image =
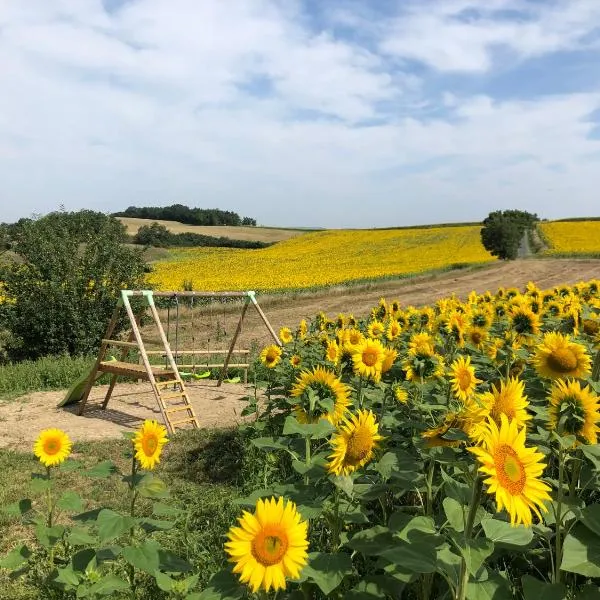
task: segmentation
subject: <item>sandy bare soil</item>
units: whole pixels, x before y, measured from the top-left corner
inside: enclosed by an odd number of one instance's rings
[[[454,293],[463,298],[473,289],[481,293],[486,290],[495,291],[500,286],[521,288],[530,280],[545,288],[565,283],[569,284],[600,277],[600,260],[586,259],[543,259],[496,263],[486,268],[370,285],[352,288],[341,288],[317,293],[258,298],[262,307],[276,331],[282,326],[295,327],[302,318],[310,318],[322,310],[332,317],[341,312],[364,316],[383,297],[400,300],[403,305],[423,305]],[[55,409],[64,392],[45,392],[35,393],[0,405],[0,422],[3,432],[0,438],[0,447],[28,448],[40,429],[53,426],[63,428],[75,441],[119,437],[121,431],[135,429],[144,418],[161,418],[149,384],[118,384],[107,410],[94,409],[103,399],[106,388],[102,386],[93,388],[85,417],[76,416],[73,409]],[[237,384],[225,384],[217,389],[214,381],[204,380],[187,386],[202,427],[235,425],[241,421],[240,413],[245,404],[243,398],[253,393],[252,388]],[[183,309],[179,330],[180,348],[223,348],[231,338],[238,320],[238,311],[230,306],[221,312],[214,309],[209,313],[195,313],[193,330],[189,316]],[[238,348],[269,343],[270,335],[255,310],[249,309]]]
[[[119,438],[122,431],[136,430],[145,419],[155,419],[161,422],[161,416],[149,383],[135,384],[122,383],[117,386],[106,410],[102,410],[100,406],[108,386],[98,386],[93,388],[83,416],[76,415],[77,405],[64,408],[55,408],[66,392],[37,392],[0,404],[0,425],[2,432],[0,439],[0,448],[30,449],[40,430],[51,427],[61,428],[75,441]],[[204,381],[186,386],[197,416],[203,428],[213,428],[219,426],[235,425],[243,421],[239,414],[246,405],[244,398],[254,392],[242,384],[224,384],[218,389],[214,381]]]

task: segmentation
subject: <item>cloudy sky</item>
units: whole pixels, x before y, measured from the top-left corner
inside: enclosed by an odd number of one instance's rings
[[[0,222],[59,208],[116,211],[131,205],[184,204],[237,211],[265,225],[351,227],[386,226],[481,219],[496,208],[523,208],[548,218],[600,214],[600,0],[0,0]]]

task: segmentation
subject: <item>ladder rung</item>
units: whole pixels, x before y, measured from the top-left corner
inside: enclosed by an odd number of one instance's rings
[[[173,380],[161,381],[156,381],[155,385],[157,386],[155,387],[166,387],[176,385],[180,385],[180,387],[182,383],[181,380],[177,379],[171,379]]]
[[[188,405],[185,406],[177,407],[178,408],[168,409],[164,411],[168,414],[169,414],[182,411],[183,410],[191,410],[191,407]]]
[[[171,422],[171,426],[173,427],[180,424],[188,423],[193,422],[191,423],[197,424],[197,420],[196,417],[190,417],[183,420],[177,421],[173,421]]]
[[[179,392],[170,394],[162,395],[161,393],[161,398],[163,401],[177,398],[181,398],[186,396],[186,392],[182,391]]]

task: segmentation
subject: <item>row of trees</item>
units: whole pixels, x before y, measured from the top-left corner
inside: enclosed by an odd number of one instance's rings
[[[539,220],[538,215],[518,210],[507,210],[503,211],[495,211],[489,214],[483,222],[483,226],[481,230],[481,239],[484,246],[492,255],[505,260],[512,260],[517,258],[521,241],[526,234],[530,231]]]
[[[148,246],[168,248],[169,247],[225,247],[255,249],[267,247],[269,244],[264,242],[252,240],[239,240],[221,236],[217,237],[198,234],[189,232],[179,233],[173,233],[165,226],[156,222],[154,222],[149,225],[145,225],[139,228],[136,235],[133,238],[133,243]]]
[[[249,217],[242,217],[235,212],[216,209],[191,208],[181,204],[175,204],[167,207],[138,207],[130,206],[125,211],[114,213],[113,216],[138,218],[156,220],[176,221],[184,224],[210,226],[256,226],[256,220]]]

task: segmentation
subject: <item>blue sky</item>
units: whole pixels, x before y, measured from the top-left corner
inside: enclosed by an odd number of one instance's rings
[[[0,8],[0,222],[59,208],[116,211],[131,205],[164,205],[174,203],[234,210],[265,225],[292,226],[363,227],[478,220],[497,208],[523,208],[547,218],[600,215],[600,1],[594,0],[55,0],[4,0]]]

